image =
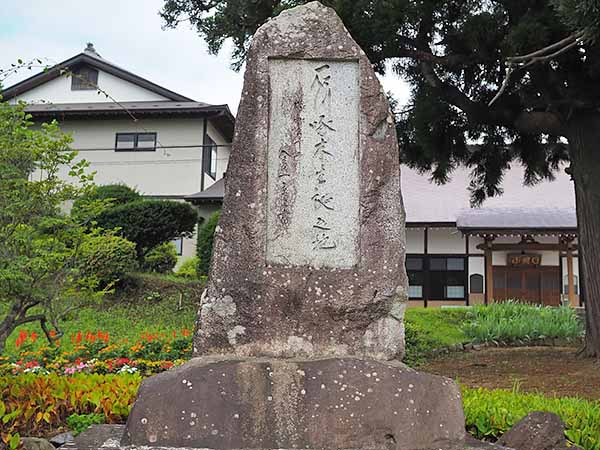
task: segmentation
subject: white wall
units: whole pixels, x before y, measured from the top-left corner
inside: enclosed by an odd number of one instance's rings
[[[424,228],[406,228],[406,253],[411,254],[424,254]]]
[[[94,90],[71,90],[72,77],[60,76],[26,92],[12,99],[11,102],[24,101],[30,103],[38,103],[42,102],[59,103],[104,102],[112,102],[112,100]],[[168,100],[167,98],[105,72],[99,70],[98,79],[98,86],[116,100],[120,102],[139,101],[149,101]]]
[[[136,122],[124,119],[114,120],[71,120],[61,123],[62,130],[72,135],[73,139],[72,148],[79,151],[79,157],[90,162],[90,171],[96,171],[95,183],[99,185],[115,183],[123,183],[136,188],[144,195],[157,196],[182,196],[201,191],[203,119],[195,118],[164,118],[162,119],[143,119]],[[116,152],[114,149],[116,132],[157,132],[157,149],[153,151]],[[217,180],[223,175],[227,166],[227,160],[221,160],[218,165]],[[210,132],[213,140],[225,143],[224,139],[214,127]],[[219,147],[219,158],[229,158],[229,148]],[[174,146],[193,146],[190,148],[167,148]],[[212,178],[205,176],[205,183]],[[65,170],[63,176],[68,177]]]
[[[208,188],[218,180],[222,178],[227,169],[231,149],[230,145],[215,128],[212,123],[209,122],[207,128],[207,134],[217,145],[217,156],[216,179],[213,180],[208,174],[204,174],[204,189]]]
[[[428,228],[428,254],[464,254],[466,248],[465,239],[462,234],[455,228]]]

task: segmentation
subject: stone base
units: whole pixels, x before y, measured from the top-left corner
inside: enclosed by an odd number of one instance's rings
[[[137,446],[207,448],[218,450],[243,449],[422,449],[451,447],[465,442],[464,417],[459,389],[450,379],[417,372],[400,363],[353,358],[335,358],[312,360],[290,359],[268,359],[196,358],[182,366],[143,381],[128,421],[122,443]]]
[[[64,450],[135,450],[139,447],[131,446],[126,446],[121,443],[121,439],[125,430],[125,426],[121,425],[92,425],[89,429],[76,437],[74,442],[69,442],[60,448]],[[455,443],[450,446],[441,447],[434,450],[507,450],[506,448],[494,444],[482,442],[468,436],[464,443]],[[165,450],[165,447],[144,447],[139,450]],[[179,450],[198,450],[187,447]],[[380,450],[388,450],[388,448],[383,448]]]

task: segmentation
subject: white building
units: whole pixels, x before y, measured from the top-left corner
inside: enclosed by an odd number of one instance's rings
[[[469,170],[462,168],[453,173],[451,182],[441,186],[431,182],[428,177],[406,167],[402,167],[401,180],[407,225],[406,240],[407,268],[410,285],[410,305],[415,306],[470,305],[510,299],[518,299],[546,305],[558,305],[562,302],[578,307],[581,303],[580,292],[582,285],[579,275],[577,251],[577,228],[573,182],[564,171],[558,172],[556,180],[529,187],[523,185],[523,169],[516,164],[506,175],[503,182],[504,194],[500,197],[488,199],[481,208],[472,209],[469,205]],[[225,178],[203,191],[186,198],[207,212],[218,209],[223,201]]]
[[[584,282],[579,278],[576,215],[573,183],[563,171],[556,180],[531,187],[522,186],[523,170],[516,165],[504,178],[504,196],[487,200],[482,208],[469,208],[468,173],[464,168],[454,172],[451,183],[441,186],[431,183],[427,177],[405,167],[402,171],[402,189],[407,217],[407,268],[409,276],[411,304],[417,306],[465,305],[514,298],[555,306],[563,301],[575,306],[582,302]],[[235,121],[226,105],[209,105],[193,101],[120,68],[100,57],[90,43],[84,52],[5,90],[3,96],[13,102],[21,100],[29,103],[27,109],[37,121],[57,118],[63,130],[73,135],[73,145],[97,172],[96,183],[125,183],[149,197],[187,200],[198,207],[203,218],[220,208],[224,193],[224,178]],[[189,239],[179,245],[184,257],[195,255],[195,239]],[[66,68],[75,75],[69,77],[62,75]],[[111,97],[98,96],[98,88]]]
[[[223,176],[228,160],[234,125],[234,118],[227,105],[211,105],[198,102],[164,88],[113,64],[100,56],[90,43],[83,52],[49,69],[2,91],[3,99],[15,103],[21,100],[28,103],[27,109],[37,123],[57,119],[63,131],[73,136],[72,148],[79,151],[79,157],[91,163],[90,169],[97,172],[95,181],[98,185],[122,183],[135,188],[146,197],[179,200],[192,193],[204,190]],[[195,256],[195,239],[177,240],[176,245],[182,257]]]

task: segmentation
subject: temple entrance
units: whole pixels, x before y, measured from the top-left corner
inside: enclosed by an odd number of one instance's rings
[[[494,301],[499,302],[510,300],[519,300],[525,302],[550,306],[560,306],[560,289],[561,285],[560,268],[552,266],[544,266],[528,268],[504,266],[493,266],[494,297]]]

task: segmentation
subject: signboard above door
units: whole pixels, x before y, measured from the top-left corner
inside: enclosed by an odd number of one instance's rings
[[[536,267],[541,265],[541,255],[537,254],[529,254],[524,253],[520,254],[507,254],[507,265],[515,267]]]

